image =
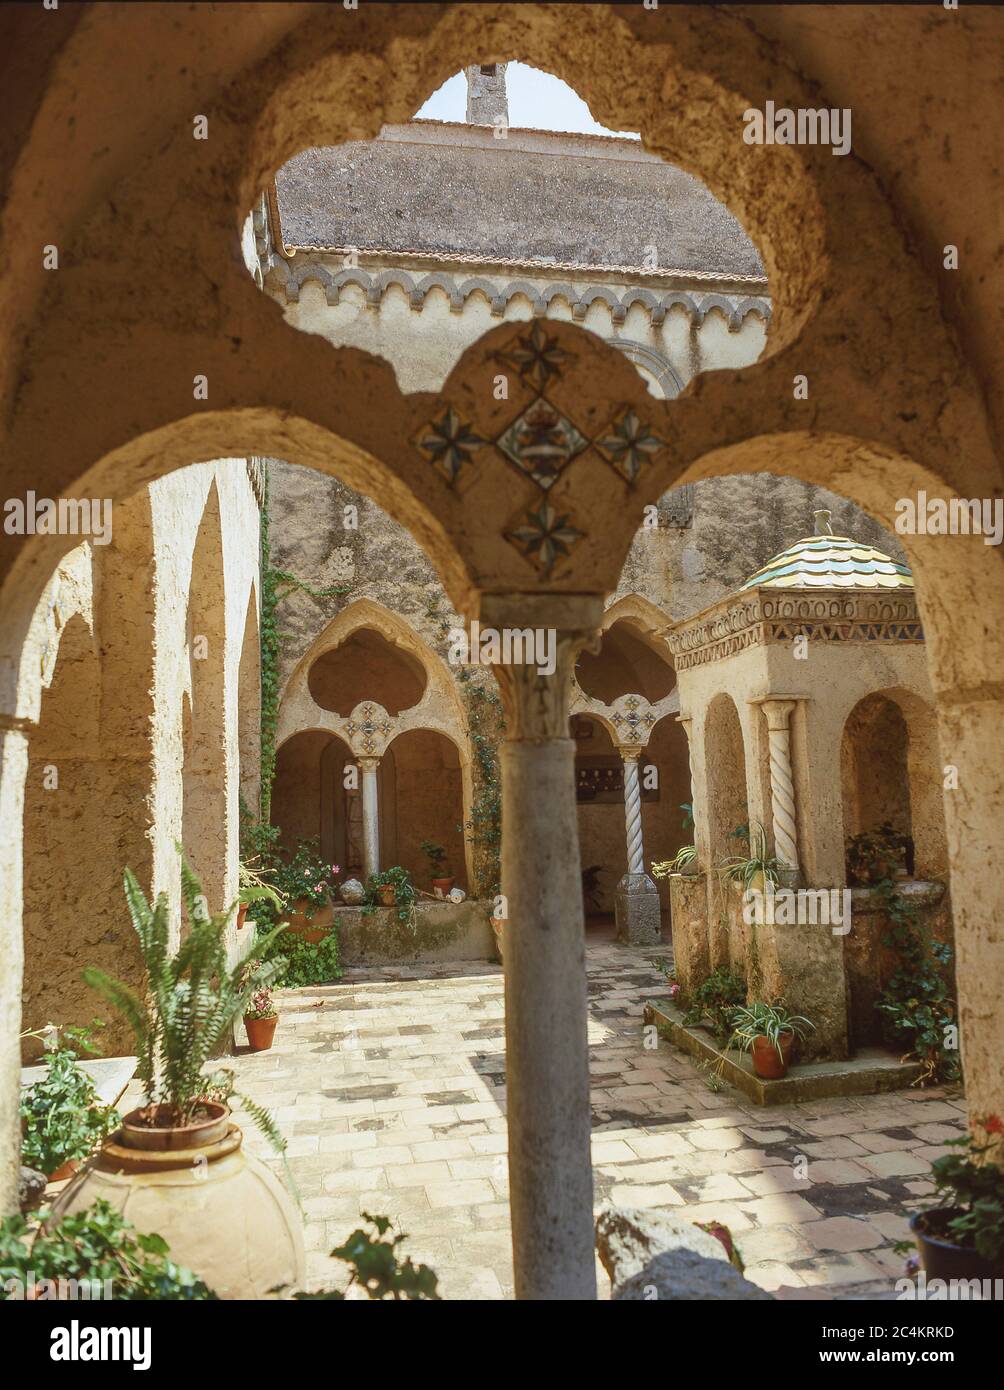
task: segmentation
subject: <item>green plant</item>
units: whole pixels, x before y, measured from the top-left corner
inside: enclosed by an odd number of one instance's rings
[[[124,871],[124,890],[145,969],[143,993],[93,967],[84,972],[84,980],[124,1015],[135,1036],[138,1077],[144,1088],[147,1117],[152,1121],[157,1106],[166,1106],[172,1125],[184,1126],[203,1114],[206,1100],[226,1102],[235,1094],[280,1153],[286,1145],[269,1114],[233,1088],[233,1072],[222,1070],[205,1077],[203,1069],[235,1019],[241,1016],[254,991],[270,983],[282,968],[279,959],[265,959],[267,948],[285,927],[277,927],[263,939],[260,968],[248,972],[243,963],[229,969],[224,933],[237,905],[213,917],[208,916],[201,884],[192,871],[179,844],[183,898],[188,920],[188,933],[175,955],[169,954],[169,908],[167,894],[161,893],[152,908],[130,869]]]
[[[299,838],[292,853],[277,848],[268,867],[274,889],[283,902],[294,906],[305,903],[309,914],[332,903],[336,876],[340,871],[339,865],[326,863],[320,855],[319,840],[315,838]],[[266,911],[274,921],[278,914],[270,904]]]
[[[732,1030],[728,1046],[743,1053],[751,1050],[756,1039],[763,1037],[782,1056],[781,1038],[788,1033],[803,1041],[809,1031],[814,1031],[814,1026],[809,1019],[789,1012],[783,1003],[771,1004],[755,1002],[735,1008],[731,1016]]]
[[[401,1261],[397,1248],[407,1237],[404,1232],[388,1236],[392,1224],[389,1218],[362,1212],[362,1217],[372,1231],[360,1228],[353,1231],[344,1244],[331,1251],[332,1258],[342,1260],[349,1266],[351,1273],[345,1290],[294,1294],[298,1300],[320,1301],[344,1299],[348,1289],[354,1285],[363,1288],[371,1300],[439,1300],[437,1276],[428,1265],[414,1265],[410,1256]]]
[[[762,826],[754,821],[750,827],[739,827],[734,834],[735,838],[742,838],[745,831],[748,836],[750,854],[728,856],[720,863],[719,872],[728,881],[742,884],[744,891],[749,891],[758,875],[762,875],[765,882],[775,884],[779,882],[781,866],[776,858],[767,853],[767,840]]]
[[[427,840],[423,840],[420,846],[429,863],[430,875],[434,879],[448,876],[448,869],[446,865],[447,856],[444,847]]]
[[[693,803],[680,803],[680,808],[684,813],[682,824],[682,829],[685,831],[691,829],[695,826]]]
[[[898,891],[891,880],[882,880],[872,889],[872,900],[890,923],[882,943],[896,954],[897,962],[876,1004],[876,1011],[883,1017],[887,1039],[893,1044],[908,1045],[906,1056],[920,1060],[923,1069],[920,1081],[956,1081],[961,1073],[957,1053],[945,1045],[956,1018],[956,1005],[949,986],[948,972],[953,950],[946,944],[934,941],[920,923],[916,907]]]
[[[697,851],[695,845],[684,845],[677,852],[673,859],[652,864],[652,875],[657,878],[665,878],[673,874],[682,873],[697,862]]]
[[[395,866],[376,874],[368,877],[366,885],[366,905],[363,910],[367,913],[374,911],[381,902],[379,891],[381,887],[393,887],[399,920],[415,929],[415,906],[417,894],[407,870],[400,866]]]
[[[936,1190],[929,1199],[941,1211],[924,1212],[924,1232],[939,1236],[976,1253],[996,1265],[1004,1255],[1004,1169],[1001,1165],[1004,1123],[999,1115],[989,1115],[974,1120],[974,1127],[983,1133],[978,1137],[971,1132],[946,1144],[955,1151],[934,1160],[931,1171]]]
[[[66,1216],[50,1228],[43,1227],[33,1234],[31,1225],[19,1214],[0,1220],[0,1300],[23,1297],[30,1288],[35,1298],[67,1297],[67,1281],[74,1280],[78,1292],[83,1284],[91,1296],[106,1296],[119,1301],[206,1301],[218,1298],[196,1275],[170,1261],[168,1244],[158,1234],[139,1234],[108,1201],[99,1199],[87,1210]]]
[[[468,729],[473,755],[473,783],[470,813],[465,825],[474,853],[475,878],[480,892],[487,897],[495,897],[501,890],[501,782],[498,751],[505,729],[500,697],[493,684],[472,681],[469,670],[462,668],[458,676],[466,705]]]
[[[719,966],[698,986],[686,1000],[687,1011],[683,1022],[688,1026],[705,1026],[721,1041],[727,1039],[731,1030],[731,1016],[734,1009],[745,1001],[747,985],[744,977],[726,966]]]
[[[243,1015],[244,1019],[256,1020],[276,1017],[272,985],[260,983],[247,1000],[244,1006]],[[259,959],[252,958],[245,960],[242,969],[241,982],[247,977],[255,978],[259,977],[262,963]]]
[[[281,952],[282,967],[273,982],[276,987],[287,988],[296,988],[333,982],[341,978],[342,972],[339,962],[338,929],[339,924],[337,918],[332,927],[317,944],[287,935],[281,942],[271,946],[269,954]]]
[[[845,844],[845,858],[848,880],[852,885],[866,886],[893,878],[897,867],[903,862],[908,837],[897,833],[889,820],[877,828],[847,837]]]
[[[242,905],[250,905],[256,902],[268,902],[277,912],[282,910],[285,905],[284,899],[277,890],[266,882],[264,875],[274,871],[255,867],[251,864],[242,861],[239,866],[239,882],[238,902]]]
[[[89,1028],[65,1028],[56,1046],[45,1054],[46,1075],[22,1094],[20,1105],[22,1129],[21,1162],[49,1176],[65,1163],[87,1158],[122,1121],[117,1111],[100,1103],[90,1077],[81,1069],[78,1059],[82,1053],[95,1054],[97,1050],[90,1041],[92,1029],[102,1024],[97,1019]]]

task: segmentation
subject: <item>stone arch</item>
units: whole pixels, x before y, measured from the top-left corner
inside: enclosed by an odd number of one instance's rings
[[[440,730],[416,727],[399,733],[388,746],[382,758],[380,772],[382,866],[400,865],[407,869],[416,885],[431,892],[431,877],[420,843],[426,840],[444,847],[451,874],[461,888],[468,889],[465,830],[468,802],[465,792],[464,759],[459,741]]]
[[[939,295],[931,250],[912,251],[928,212],[927,192],[898,194],[881,175],[891,147],[877,135],[875,158],[830,159],[826,150],[743,150],[735,139],[741,113],[782,91],[791,105],[813,106],[828,85],[826,64],[786,15],[764,34],[749,17],[716,9],[644,15],[589,11],[570,38],[566,18],[548,9],[473,14],[463,6],[409,17],[406,33],[377,13],[347,27],[335,12],[311,16],[297,32],[232,25],[222,46],[205,11],[149,21],[155,29],[112,44],[109,15],[75,27],[55,61],[46,53],[15,94],[24,137],[12,144],[5,250],[10,290],[5,321],[25,327],[5,338],[3,380],[18,385],[6,458],[14,479],[34,479],[41,460],[52,497],[87,492],[96,460],[112,461],[95,496],[125,496],[157,455],[160,431],[179,434],[175,368],[204,358],[223,410],[253,416],[259,443],[277,444],[288,425],[310,452],[297,419],[312,389],[333,396],[332,416],[353,400],[383,399],[378,390],[360,391],[359,354],[324,358],[322,372],[281,332],[274,306],[240,304],[232,231],[278,164],[313,138],[336,142],[403,118],[474,50],[505,53],[517,36],[526,59],[576,83],[602,121],[639,128],[647,145],[696,173],[743,218],[763,252],[775,295],[767,359],[750,370],[696,383],[679,418],[679,466],[764,435],[804,430],[805,411],[790,402],[795,359],[783,355],[801,334],[796,367],[813,381],[811,448],[823,448],[825,481],[874,490],[877,515],[889,518],[892,499],[916,492],[920,474],[967,496],[993,496],[999,480],[977,382],[949,326],[974,307],[966,290]],[[997,1108],[992,1030],[1000,1034],[1004,993],[992,968],[1000,923],[999,885],[986,882],[985,865],[999,859],[1001,782],[985,751],[1000,745],[1004,724],[999,680],[1003,607],[999,559],[955,542],[915,563],[931,653],[944,753],[960,769],[960,789],[948,812],[954,860],[963,870],[962,1023],[975,1048],[969,1095],[975,1112]],[[32,546],[1,606],[9,619],[4,651],[19,672],[27,624],[59,546]],[[27,736],[21,688],[5,701],[2,843],[18,844]],[[205,90],[214,130],[213,159],[194,167],[185,92],[175,78],[194,51],[226,55]],[[40,268],[37,247],[46,239],[94,251],[58,289]],[[90,148],[113,151],[101,162],[66,155],[66,106],[79,106]],[[962,68],[981,26],[977,15],[939,45],[937,62]],[[189,430],[183,459],[217,457],[213,410]],[[20,870],[7,850],[5,920],[20,922]],[[121,258],[121,226],[157,227],[158,236]],[[994,366],[988,332],[970,345],[971,360],[987,382]],[[889,454],[925,465],[899,475],[910,486],[890,491]],[[917,135],[902,106],[893,103],[889,125],[904,142]],[[18,947],[4,939],[3,978],[18,981]],[[96,346],[94,304],[106,306],[111,332]],[[157,73],[132,59],[139,44],[162,55]],[[925,91],[931,75],[918,48],[905,46]],[[603,588],[610,556],[597,554],[592,593]],[[827,443],[834,436],[858,442],[844,454]],[[12,1123],[10,1086],[3,1093],[4,1121]],[[202,275],[178,277],[197,255]],[[123,56],[113,75],[104,59],[112,51]],[[136,119],[121,121],[122,102],[132,103]],[[426,520],[428,539],[450,534]],[[291,384],[303,368],[303,396]],[[39,167],[61,175],[39,181]],[[187,218],[199,229],[186,241]]]
[[[227,780],[227,732],[225,687],[226,605],[219,495],[214,481],[210,488],[195,541],[187,601],[186,624],[187,652],[186,689],[190,713],[183,739],[183,798],[181,842],[189,862],[203,886],[211,912],[220,912],[227,904],[227,840],[230,815]]]
[[[425,665],[407,648],[402,647],[387,637],[377,627],[357,626],[336,645],[328,647],[313,660],[307,673],[307,687],[313,699],[320,707],[346,717],[362,700],[375,700],[393,716],[417,706],[424,695],[428,680]]]
[[[148,497],[142,494],[116,510],[113,537],[109,545],[80,545],[59,567],[41,607],[63,622],[57,634],[49,640],[40,711],[28,758],[23,826],[25,967],[22,1008],[25,1028],[50,1023],[82,1025],[107,1012],[80,979],[82,968],[92,964],[136,987],[142,979],[142,964],[122,893],[122,869],[128,865],[148,892],[151,886],[153,662],[154,648],[152,524]],[[98,1042],[105,1052],[123,1051],[131,1040],[127,1028],[114,1016]]]
[[[844,721],[841,748],[844,837],[875,829],[888,820],[895,831],[912,837],[916,877],[948,880],[948,853],[944,820],[943,767],[939,746],[936,714],[930,705],[914,692],[900,687],[875,691],[858,700]]]

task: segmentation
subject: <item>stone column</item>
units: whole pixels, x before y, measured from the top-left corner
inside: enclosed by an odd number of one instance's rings
[[[361,756],[358,759],[362,774],[362,801],[364,856],[364,871],[366,876],[380,873],[379,815],[377,775],[380,763],[379,757]]]
[[[652,944],[661,940],[661,921],[658,891],[653,881],[645,872],[642,827],[642,811],[639,766],[642,747],[621,745],[618,750],[623,762],[626,830],[627,838],[627,873],[618,884],[615,895],[615,916],[618,941],[630,944]]]
[[[795,701],[790,699],[766,699],[760,702],[767,720],[769,752],[772,822],[775,855],[779,862],[793,872],[798,872],[796,809],[790,750],[790,715],[795,706]]]
[[[501,755],[503,823],[502,884],[508,907],[505,973],[510,1198],[516,1297],[535,1300],[588,1300],[596,1297],[594,1254],[584,923],[574,775],[574,741],[569,737],[568,716],[571,678],[577,651],[598,632],[603,606],[599,596],[485,595],[480,616],[485,626],[550,630],[556,648],[555,672],[546,676],[530,665],[499,665],[495,669],[504,704],[506,733]]]

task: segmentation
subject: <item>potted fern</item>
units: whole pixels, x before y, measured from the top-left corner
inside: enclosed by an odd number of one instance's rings
[[[138,1078],[144,1089],[144,1104],[130,1111],[87,1168],[74,1178],[53,1207],[53,1219],[88,1207],[98,1198],[107,1199],[144,1231],[158,1231],[169,1243],[179,1262],[196,1271],[223,1297],[258,1298],[303,1275],[302,1221],[281,1183],[261,1161],[242,1151],[242,1133],[231,1114],[229,1102],[235,1097],[281,1155],[286,1146],[270,1114],[235,1088],[233,1071],[209,1068],[256,991],[268,985],[285,964],[281,957],[260,961],[252,968],[228,964],[226,936],[237,906],[210,918],[201,886],[181,853],[181,881],[188,928],[177,950],[171,950],[171,913],[166,893],[151,906],[130,870],[124,872],[125,893],[146,976],[139,990],[94,968],[84,971],[84,980],[125,1016],[134,1033]],[[279,926],[259,941],[261,955],[284,928]]]

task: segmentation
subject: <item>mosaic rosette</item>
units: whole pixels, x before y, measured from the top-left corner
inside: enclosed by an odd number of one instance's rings
[[[545,576],[549,576],[558,560],[569,555],[573,547],[585,534],[570,523],[570,513],[558,513],[545,498],[537,508],[531,508],[522,513],[515,524],[505,530],[505,537],[539,568]]]
[[[666,442],[652,433],[633,408],[628,407],[619,412],[608,427],[595,441],[595,450],[629,483],[635,483],[644,462],[650,461]]]
[[[495,354],[495,360],[516,371],[520,379],[539,391],[544,390],[552,378],[561,378],[567,364],[575,360],[575,355],[560,347],[556,336],[549,335],[541,322],[535,319],[529,331],[521,334],[505,349]]]
[[[452,406],[447,406],[443,413],[423,426],[415,437],[414,444],[420,454],[437,469],[450,485],[463,487],[472,479],[475,454],[489,442],[477,434],[469,423],[463,422]]]

